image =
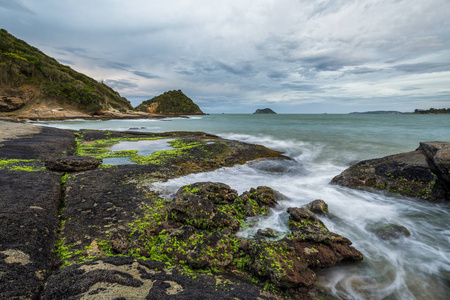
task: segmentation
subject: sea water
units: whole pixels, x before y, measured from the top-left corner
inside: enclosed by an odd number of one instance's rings
[[[343,299],[448,299],[450,292],[450,203],[432,203],[410,198],[354,190],[330,184],[331,179],[356,161],[381,157],[388,155],[415,150],[421,141],[450,141],[450,115],[418,115],[410,114],[388,115],[368,115],[364,114],[346,115],[320,114],[302,115],[239,115],[219,114],[184,118],[133,120],[87,121],[81,120],[48,122],[44,125],[70,129],[90,129],[127,130],[146,132],[187,131],[202,131],[218,135],[224,138],[259,144],[284,152],[293,161],[268,160],[258,161],[205,173],[198,173],[156,184],[150,188],[157,189],[169,200],[180,186],[201,181],[217,181],[226,183],[240,193],[258,186],[271,186],[291,199],[283,201],[266,216],[258,219],[257,225],[238,234],[249,238],[260,228],[269,228],[288,233],[286,208],[291,207],[300,207],[316,199],[321,199],[328,203],[330,216],[320,218],[330,230],[349,238],[365,258],[362,262],[337,265],[329,269],[317,270],[319,284],[328,288],[337,297]],[[382,240],[367,229],[375,223],[392,223],[404,226],[411,232],[411,236],[391,241]]]

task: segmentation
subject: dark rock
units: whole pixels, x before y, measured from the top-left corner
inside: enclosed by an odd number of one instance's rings
[[[265,108],[263,109],[258,109],[253,113],[256,114],[275,114],[277,113],[273,111],[273,110],[269,108]]]
[[[38,133],[25,136],[20,136],[13,139],[1,142],[0,147],[0,158],[17,159],[44,159],[50,156],[61,155],[73,155],[76,146],[74,133],[70,131],[47,127],[41,127]]]
[[[251,199],[256,200],[259,205],[267,207],[274,207],[278,204],[278,200],[288,200],[288,197],[287,197],[279,192],[269,187],[265,186],[259,186],[261,187],[257,187],[257,189],[251,188],[249,192],[248,190],[238,197],[244,199]]]
[[[56,174],[45,172],[9,171],[5,169],[0,169],[0,285],[0,299],[35,299],[42,284],[50,271],[56,230],[58,226],[58,220],[57,216],[60,199],[60,177]]]
[[[252,285],[223,276],[203,275],[187,275],[175,269],[167,270],[164,263],[148,260],[144,261],[125,257],[110,257],[79,265],[67,267],[53,274],[45,285],[40,299],[44,300],[57,299],[79,299],[83,298],[102,299],[175,299],[185,300],[198,299],[278,299],[278,298]]]
[[[235,231],[239,230],[240,224],[232,208],[227,206],[222,209],[218,206],[215,206],[215,203],[226,203],[227,200],[231,200],[238,193],[223,184],[205,182],[207,183],[198,183],[191,185],[181,187],[177,192],[173,201],[169,206],[169,213],[175,221],[185,224],[189,224],[199,229],[223,228],[228,227]]]
[[[445,179],[438,174],[434,173],[428,162],[429,160],[425,152],[420,147],[417,151],[388,156],[382,158],[363,161],[352,166],[337,176],[333,178],[332,183],[354,188],[368,190],[383,190],[401,195],[433,201],[445,199],[449,199],[449,195],[445,188]],[[439,155],[445,156],[445,151]]]
[[[374,224],[370,226],[367,229],[375,234],[380,238],[384,240],[390,240],[399,239],[402,237],[407,237],[411,236],[409,231],[406,227],[396,224]]]
[[[446,192],[449,193],[450,187],[450,142],[421,142],[420,145],[419,150],[423,150],[427,156],[431,169],[436,173],[443,183],[443,187],[446,187]]]
[[[279,233],[278,233],[274,230],[270,228],[265,228],[267,229],[259,229],[257,232],[258,235],[271,238],[274,238],[279,236]]]
[[[232,189],[227,185],[222,183],[214,182],[200,182],[184,186],[177,191],[175,198],[182,198],[188,194],[192,194],[199,198],[210,201],[215,204],[222,204],[233,203],[236,198],[238,198],[238,194],[236,190]]]
[[[320,199],[317,199],[313,201],[306,205],[306,209],[307,207],[311,212],[319,214],[326,215],[328,214],[328,206],[326,202]]]
[[[102,160],[97,158],[92,157],[80,156],[61,156],[59,157],[53,157],[46,159],[45,164],[46,168],[53,171],[66,172],[75,172],[91,170],[96,169],[102,162]]]

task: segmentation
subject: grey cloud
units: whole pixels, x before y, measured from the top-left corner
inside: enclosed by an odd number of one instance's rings
[[[150,79],[157,79],[162,77],[149,73],[140,71],[139,71],[130,71],[134,74],[138,76]]]
[[[309,84],[299,83],[287,83],[280,85],[285,89],[286,89],[298,91],[306,91],[310,93],[319,92],[323,90],[323,89],[318,86]]]
[[[0,0],[0,8],[17,11],[22,13],[35,14],[35,13],[23,4],[18,0]]]
[[[128,64],[117,62],[107,61],[106,63],[105,61],[105,66],[109,68],[121,70],[127,70],[132,67],[130,66],[132,65]]]
[[[278,71],[269,71],[267,74],[268,77],[272,79],[283,79],[288,77],[288,72]]]
[[[129,88],[134,88],[138,87],[138,84],[134,83],[124,79],[125,80],[116,80],[108,79],[104,81],[104,83],[112,88],[117,90]]]
[[[361,74],[365,74],[374,73],[380,71],[380,69],[377,69],[365,67],[357,67],[352,70],[346,71],[346,73],[359,75]]]
[[[410,73],[430,73],[439,72],[450,71],[450,64],[448,63],[417,63],[415,64],[403,64],[394,66],[394,69],[405,72]]]

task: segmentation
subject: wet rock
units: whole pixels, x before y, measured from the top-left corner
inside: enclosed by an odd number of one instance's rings
[[[279,236],[279,233],[274,230],[270,228],[265,228],[267,229],[259,229],[257,232],[258,235],[271,238],[275,238]]]
[[[199,182],[193,184],[187,185],[178,190],[175,196],[176,199],[184,197],[185,195],[192,194],[199,198],[210,201],[215,204],[222,204],[233,203],[236,198],[238,198],[238,194],[236,190],[232,189],[227,185],[222,183],[216,182]]]
[[[57,215],[60,198],[60,176],[47,172],[8,171],[0,168],[0,292],[0,299],[33,299],[37,297],[40,287],[50,271],[56,230],[58,226],[58,220]]]
[[[306,209],[307,208],[312,212],[317,214],[326,215],[328,214],[328,204],[324,201],[320,199],[317,199],[313,201],[306,205]]]
[[[203,275],[189,276],[175,269],[167,269],[164,263],[148,260],[144,261],[125,257],[112,257],[101,259],[79,265],[67,267],[53,274],[45,285],[40,300],[59,299],[178,299],[182,300],[201,299],[275,299],[278,298],[252,285],[221,276]]]
[[[444,188],[447,187],[446,193],[449,194],[450,184],[450,142],[421,142],[420,145],[419,150],[423,150],[427,157],[431,168],[438,176],[442,180]]]
[[[392,240],[399,239],[402,237],[407,237],[411,236],[409,231],[406,227],[396,224],[381,224],[377,223],[370,226],[367,229],[372,232],[380,238],[384,240]]]
[[[308,209],[304,207],[300,208],[295,208],[291,207],[286,210],[289,215],[289,220],[288,224],[290,229],[294,237],[307,241],[318,243],[332,244],[337,242],[346,243],[350,245],[352,243],[347,239],[339,235],[329,231],[322,221],[313,213]]]
[[[102,162],[102,160],[93,157],[79,156],[64,156],[60,157],[54,157],[48,158],[45,162],[45,167],[53,171],[66,172],[75,172],[91,170],[96,169]]]
[[[20,134],[14,137],[10,137],[10,140],[2,141],[0,145],[0,158],[17,159],[45,159],[50,156],[61,155],[73,155],[76,146],[75,139],[75,135],[70,131],[47,127],[35,127],[39,128],[37,133],[21,136]],[[0,130],[2,130],[2,124],[0,124]]]
[[[450,197],[447,178],[442,174],[446,172],[446,157],[450,156],[450,143],[438,142],[431,143],[422,143],[420,147],[415,151],[388,156],[382,158],[362,161],[352,166],[337,176],[333,178],[332,183],[353,188],[367,190],[383,190],[401,195],[423,199],[431,201],[448,200]]]
[[[251,188],[250,190],[245,192],[238,197],[245,203],[245,216],[255,216],[261,213],[263,214],[267,213],[268,209],[277,205],[279,200],[286,200],[289,198],[277,191],[269,187],[264,186],[260,186],[255,189]]]
[[[237,193],[224,184],[218,184],[206,182],[181,187],[177,192],[173,201],[169,206],[169,214],[173,220],[185,224],[193,225],[195,228],[208,230],[214,228],[230,228],[236,232],[240,227],[239,221],[236,217],[237,213],[235,209],[229,205],[217,206],[213,203],[226,203],[227,200],[231,200]]]

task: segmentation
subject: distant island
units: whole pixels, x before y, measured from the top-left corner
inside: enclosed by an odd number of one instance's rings
[[[266,108],[262,109],[258,109],[252,114],[275,114],[277,113],[273,111],[273,110],[269,108]]]
[[[414,114],[450,114],[450,108],[445,108],[439,109],[431,108],[427,110],[415,109]]]
[[[136,108],[137,111],[140,111],[153,114],[176,115],[181,115],[185,114],[194,115],[202,115],[204,114],[198,106],[188,97],[180,90],[172,90],[164,93],[149,100],[144,101],[138,106]]]
[[[397,111],[369,111],[365,112],[352,112],[349,114],[404,114],[403,112]]]

